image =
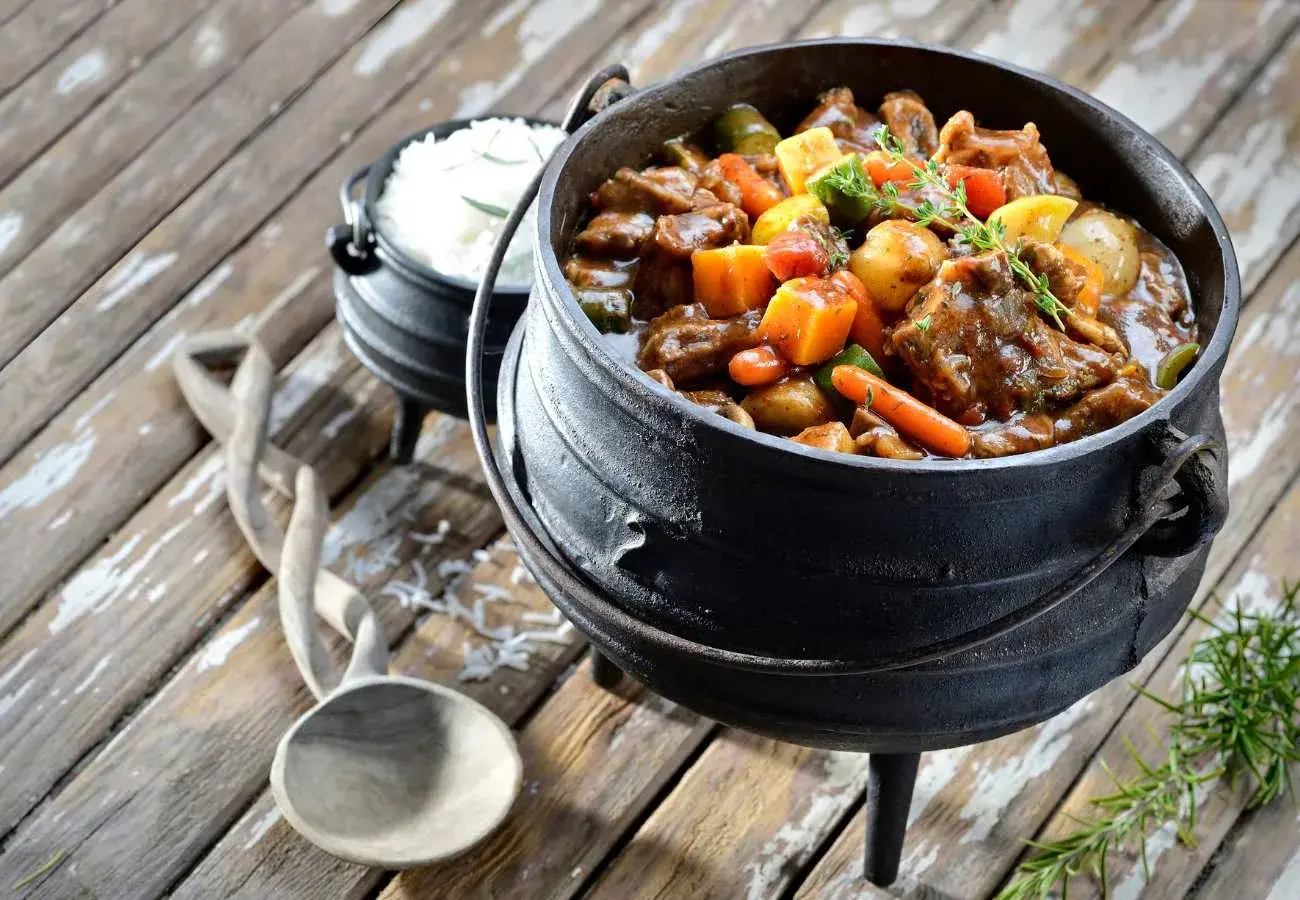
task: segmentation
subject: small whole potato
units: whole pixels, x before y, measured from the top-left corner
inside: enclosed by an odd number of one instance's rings
[[[1093,208],[1081,213],[1067,223],[1061,232],[1059,241],[1086,256],[1098,265],[1103,273],[1103,291],[1108,294],[1123,295],[1133,288],[1138,278],[1140,261],[1136,230],[1130,223],[1103,209]]]
[[[887,220],[873,227],[866,235],[862,245],[850,254],[849,269],[864,284],[874,300],[885,311],[896,314],[901,312],[918,289],[932,279],[946,255],[943,243],[933,232],[912,222],[903,220]]]
[[[792,437],[810,427],[827,423],[836,418],[836,412],[826,396],[810,377],[788,379],[753,391],[743,400],[741,407],[752,418],[755,425],[761,431]]]

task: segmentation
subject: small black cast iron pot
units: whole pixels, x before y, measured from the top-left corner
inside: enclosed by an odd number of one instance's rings
[[[834,39],[744,50],[617,101],[576,132],[549,164],[539,192],[538,280],[528,312],[508,347],[498,393],[502,479],[488,473],[521,554],[557,605],[610,659],[655,690],[711,717],[774,737],[812,745],[882,752],[912,752],[985,740],[1042,721],[1135,665],[1172,627],[1191,599],[1226,511],[1226,464],[1217,385],[1237,319],[1240,287],[1228,234],[1210,199],[1172,154],[1128,119],[1077,90],[1033,72],[971,54],[891,41]],[[579,308],[559,268],[595,187],[620,165],[642,165],[663,139],[698,129],[732,102],[752,102],[788,134],[820,91],[844,83],[868,104],[891,89],[917,89],[941,122],[963,107],[994,128],[1037,122],[1057,166],[1077,179],[1086,194],[1134,216],[1174,250],[1186,268],[1205,350],[1185,379],[1155,406],[1115,429],[1052,449],[996,460],[901,462],[828,453],[744,429],[665,390],[613,356]]]
[[[440,139],[469,125],[471,120],[453,120],[410,134],[389,148],[375,163],[358,169],[339,188],[346,223],[329,228],[325,241],[336,267],[334,282],[338,317],[347,343],[365,366],[396,390],[403,405],[393,447],[405,442],[413,446],[423,415],[432,408],[461,417],[466,416],[464,370],[468,319],[477,283],[438,272],[407,255],[378,224],[376,205],[399,154],[410,143],[431,134]],[[504,284],[496,287],[486,346],[486,373],[494,384],[507,338],[527,303],[529,288]],[[554,124],[544,120],[524,117],[531,124]],[[360,199],[353,197],[358,183],[364,185]]]

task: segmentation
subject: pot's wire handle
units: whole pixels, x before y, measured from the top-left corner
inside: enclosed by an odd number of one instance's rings
[[[354,199],[355,187],[367,178],[371,166],[365,165],[353,172],[340,186],[339,198],[345,222],[328,229],[326,235],[326,247],[337,266],[349,275],[365,275],[379,266],[373,251],[373,238],[363,204]]]
[[[1172,478],[1145,488],[1144,493],[1159,495],[1163,498],[1178,497],[1183,503],[1179,515],[1160,518],[1145,532],[1138,546],[1143,553],[1164,557],[1178,557],[1192,552],[1211,539],[1222,528],[1228,514],[1227,463],[1223,446],[1211,437],[1201,434],[1189,436],[1168,422],[1164,422],[1153,440],[1166,468],[1172,463],[1176,466]]]

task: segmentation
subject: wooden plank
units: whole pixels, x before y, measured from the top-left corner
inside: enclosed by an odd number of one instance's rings
[[[321,322],[321,307],[307,296],[329,303],[310,283],[329,279],[329,266],[321,260],[320,234],[323,224],[341,219],[335,196],[337,185],[354,169],[376,158],[395,138],[439,118],[452,117],[454,105],[476,115],[486,108],[469,103],[504,102],[528,109],[540,103],[532,97],[553,87],[583,63],[560,47],[566,36],[598,42],[626,21],[638,6],[614,1],[584,20],[564,20],[541,33],[531,11],[519,8],[444,56],[440,63],[308,183],[263,231],[236,255],[215,266],[190,296],[57,418],[31,445],[0,471],[0,548],[14,547],[16,562],[7,590],[0,598],[0,633],[41,599],[41,595],[127,518],[139,502],[159,487],[204,441],[165,372],[147,378],[136,367],[159,366],[177,332],[237,321],[256,310],[264,297],[305,297],[292,303],[302,318],[275,318],[265,326],[268,333],[293,322],[294,333],[273,337],[276,344]],[[514,58],[527,39],[533,61],[527,77],[485,88],[489,59]],[[58,532],[40,557],[20,552],[30,534]],[[136,450],[141,428],[169,438],[151,441],[146,453]],[[91,412],[108,427],[95,427],[93,439],[86,438]],[[0,434],[0,451],[16,442],[11,434]]]
[[[361,122],[420,71],[415,65],[457,34],[455,21],[465,18],[462,6],[449,7],[439,0],[436,11],[450,13],[453,19],[422,54],[404,45],[391,61],[400,67],[377,70],[374,77],[359,77],[351,70],[369,46],[389,47],[393,29],[410,29],[409,18],[394,13],[369,42],[333,62],[398,0],[359,0],[347,5],[320,4],[300,10],[100,190],[0,281],[0,314],[11,327],[0,342],[0,364],[6,364],[82,295],[77,309],[84,318],[66,317],[14,367],[2,370],[20,381],[61,361],[55,347],[66,346],[70,335],[84,331],[99,312],[114,311],[104,318],[130,328],[128,295],[138,296],[147,285],[173,281],[192,268],[184,247],[154,251],[147,241],[105,274],[105,270],[214,171],[220,172],[180,210],[204,209],[183,231],[197,237],[221,222],[214,198],[259,197],[265,192],[253,172],[276,178],[282,197],[337,149],[339,135]],[[109,341],[101,354],[111,359],[122,347]],[[412,9],[427,9],[434,0],[406,0]],[[254,132],[269,124],[242,152],[230,158]],[[175,212],[163,222],[180,225]],[[431,26],[436,17],[427,17],[419,24]],[[261,218],[254,203],[252,224]],[[308,84],[308,91],[289,103]],[[76,390],[61,396],[64,403]]]
[[[1293,34],[1282,51],[1269,62],[1262,73],[1223,118],[1192,159],[1193,172],[1214,198],[1231,231],[1246,292],[1251,292],[1264,280],[1273,264],[1300,233],[1300,33]]]
[[[1233,3],[1164,0],[1142,21],[1137,38],[1113,58],[1091,90],[1098,98],[1122,111],[1180,155],[1187,153],[1215,122],[1243,86],[1256,74],[1262,62],[1270,58],[1300,19],[1300,7],[1285,0],[1239,0]]]
[[[263,789],[277,738],[311,701],[292,666],[275,619],[275,586],[269,583],[249,599],[122,733],[16,834],[0,863],[5,878],[56,846],[69,847],[68,859],[39,886],[42,895],[62,896],[77,884],[109,884],[131,896],[156,896],[169,886]],[[549,601],[532,586],[510,592],[511,603],[482,601],[506,593],[512,569],[494,566],[490,555],[477,550],[501,525],[496,508],[486,502],[468,426],[447,417],[436,417],[420,442],[420,464],[376,473],[340,514],[327,537],[325,557],[337,572],[373,593],[396,579],[423,577],[432,598],[454,589],[466,607],[485,602],[484,628],[520,625],[522,614],[551,612]],[[579,642],[570,629],[550,642],[537,642],[530,674],[502,668],[489,680],[462,685],[470,694],[516,719],[535,701],[538,690],[573,660]],[[463,643],[480,639],[463,624],[438,615],[427,620],[394,668],[456,684]],[[390,639],[409,627],[416,612],[388,599],[380,607]],[[468,584],[460,577],[481,554],[480,578]],[[161,770],[165,778],[140,777]]]
[[[23,681],[4,706],[0,757],[23,777],[0,779],[0,834],[12,827],[172,666],[189,652],[211,624],[264,577],[223,504],[222,457],[217,447],[196,457],[139,511],[124,528],[27,618],[0,649],[0,670],[22,672]],[[333,493],[350,484],[384,445],[392,400],[349,354],[336,328],[330,328],[301,355],[280,388],[272,425],[286,449],[303,459],[317,459],[321,477]]]
[[[814,38],[838,36],[905,38],[936,43],[950,43],[967,30],[978,17],[992,8],[992,0],[925,0],[909,3],[863,2],[859,0],[832,0],[819,9],[800,32],[804,36]]]
[[[19,175],[0,192],[0,222],[7,222],[0,245],[0,276],[8,271],[84,201],[90,197],[295,10],[298,3],[265,4],[247,0],[226,0],[190,22],[201,11],[180,3],[164,4],[161,15],[153,16],[149,0],[125,0],[59,56],[0,103],[0,185]],[[164,48],[133,72],[131,64],[163,44]],[[94,105],[112,91],[111,100]]]
[[[1157,648],[1128,676],[1089,696],[1060,716],[1030,730],[980,746],[925,755],[919,793],[914,805],[902,881],[888,893],[871,890],[861,882],[862,821],[851,821],[800,891],[800,897],[924,897],[936,890],[955,898],[982,897],[992,892],[1022,850],[1021,840],[1037,831],[1135,698],[1129,683],[1147,679],[1177,638],[1170,638]],[[1300,469],[1300,422],[1294,412],[1300,405],[1300,384],[1293,378],[1300,347],[1300,253],[1299,244],[1247,308],[1222,381],[1231,462],[1230,517],[1213,548],[1196,602],[1203,602]]]
[[[1146,900],[1178,900],[1186,895],[1244,808],[1249,795],[1248,783],[1240,778],[1234,787],[1222,781],[1209,782],[1200,789],[1194,850],[1177,841],[1171,828],[1158,830],[1148,842],[1147,859],[1152,873],[1148,882],[1138,853],[1114,854],[1108,867],[1112,888],[1118,896],[1141,896]],[[1274,608],[1279,600],[1281,580],[1296,578],[1295,534],[1300,533],[1300,482],[1295,482],[1225,579],[1224,601],[1250,611]],[[1148,759],[1160,759],[1169,721],[1154,702],[1140,697],[1129,709],[1094,760],[1039,837],[1050,840],[1076,827],[1066,816],[1087,816],[1089,799],[1112,792],[1112,782],[1099,766],[1104,759],[1120,779],[1130,778],[1137,769],[1122,742],[1126,739]],[[1209,628],[1198,621],[1184,631],[1173,650],[1145,684],[1148,690],[1160,696],[1176,697],[1184,658]],[[1091,900],[1099,895],[1090,878],[1075,878],[1069,896]],[[1286,796],[1277,804],[1293,817],[1296,811]],[[1210,603],[1204,610],[1213,617],[1216,607]],[[1236,896],[1258,896],[1236,892]]]
[[[29,4],[6,21],[0,33],[0,96],[20,82],[101,15],[109,5],[102,0],[39,0]]]
[[[1234,897],[1264,900],[1288,900],[1300,895],[1300,816],[1293,805],[1284,800],[1240,817],[1216,858],[1209,876],[1189,894],[1190,900],[1215,900]],[[1300,766],[1293,769],[1293,778],[1300,779]]]

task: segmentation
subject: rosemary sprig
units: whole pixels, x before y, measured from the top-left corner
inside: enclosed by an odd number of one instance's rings
[[[1135,777],[1123,782],[1109,768],[1105,769],[1117,788],[1113,794],[1090,801],[1098,814],[1061,840],[1029,844],[1038,851],[1019,867],[1013,880],[999,893],[996,900],[1045,900],[1059,886],[1063,898],[1070,878],[1087,871],[1094,875],[1104,897],[1108,891],[1107,862],[1113,852],[1136,843],[1149,878],[1146,841],[1157,828],[1172,827],[1185,845],[1195,846],[1196,808],[1205,785],[1221,777],[1249,776],[1254,786],[1248,804],[1255,808],[1293,791],[1289,767],[1300,759],[1300,584],[1284,585],[1281,605],[1270,613],[1248,614],[1236,607],[1224,622],[1215,622],[1196,612],[1190,614],[1212,630],[1196,644],[1184,664],[1181,699],[1173,703],[1137,689],[1173,716],[1165,758],[1157,765],[1149,764],[1126,740],[1126,745],[1139,770]]]
[[[509,217],[510,210],[500,206],[475,199],[467,195],[461,195],[461,199],[466,203],[477,210],[487,215],[498,218],[505,219]]]
[[[989,226],[969,211],[964,181],[953,187],[948,184],[934,159],[920,165],[907,156],[902,142],[884,127],[876,131],[876,141],[895,163],[904,163],[912,169],[915,177],[910,186],[918,191],[927,189],[942,202],[938,204],[928,198],[914,207],[907,207],[897,200],[897,189],[890,182],[885,185],[891,197],[884,197],[894,210],[909,212],[919,225],[940,224],[958,234],[961,240],[980,251],[999,251],[1005,254],[1014,273],[1034,294],[1035,303],[1042,312],[1053,320],[1057,327],[1063,329],[1061,315],[1071,315],[1071,309],[1055,296],[1046,277],[1033,271],[1019,255],[1020,247],[1008,245],[1004,228],[999,221]]]

